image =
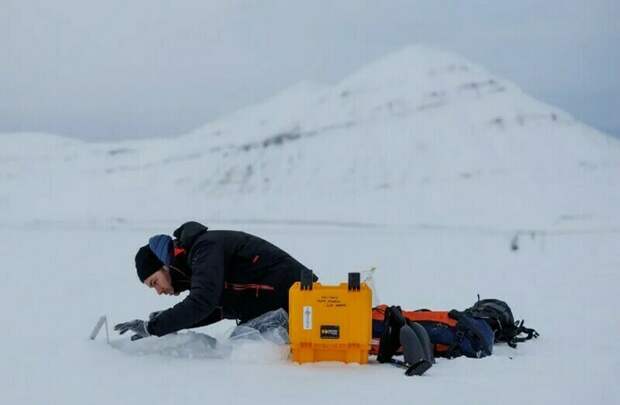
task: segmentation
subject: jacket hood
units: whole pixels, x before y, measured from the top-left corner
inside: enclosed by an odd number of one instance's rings
[[[194,221],[190,221],[183,224],[173,232],[173,236],[177,239],[177,245],[182,248],[187,250],[191,249],[192,246],[198,237],[207,231],[207,227],[199,223]]]

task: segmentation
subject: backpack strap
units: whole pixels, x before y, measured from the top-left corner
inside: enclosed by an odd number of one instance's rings
[[[448,347],[444,353],[444,356],[449,359],[453,358],[460,357],[462,354],[459,348],[465,335],[465,332],[463,328],[460,324],[457,324],[455,338],[452,342]]]
[[[477,327],[471,324],[470,318],[464,316],[464,313],[456,310],[451,310],[448,315],[457,321],[456,330],[456,335],[455,339],[449,347],[447,354],[450,357],[457,357],[462,354],[458,348],[465,336],[469,337],[472,344],[473,348],[477,353],[479,358],[484,356],[482,355],[490,355],[484,344],[485,338]]]
[[[533,338],[537,338],[541,335],[533,328],[528,328],[523,326],[524,320],[516,321],[514,331],[512,332],[512,336],[507,342],[510,347],[516,348],[518,342],[519,343],[524,342]],[[527,336],[520,336],[523,332]]]
[[[405,323],[405,321],[402,316],[402,312],[400,306],[393,306],[389,307],[386,307],[384,314],[383,332],[380,339],[379,348],[377,356],[377,360],[381,363],[386,363],[391,361],[393,356],[397,353],[400,347],[400,330]]]

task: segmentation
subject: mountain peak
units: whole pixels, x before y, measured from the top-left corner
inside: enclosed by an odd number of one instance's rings
[[[458,55],[421,45],[412,45],[391,53],[361,68],[341,82],[339,86],[360,87],[367,87],[371,85],[375,87],[389,87],[406,85],[427,87],[427,83],[435,78],[444,79],[451,76],[471,76],[490,75],[484,70]]]

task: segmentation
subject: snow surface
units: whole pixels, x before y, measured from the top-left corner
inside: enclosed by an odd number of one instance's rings
[[[0,293],[3,331],[0,349],[0,388],[3,403],[167,403],[185,401],[220,403],[372,403],[377,401],[444,403],[618,403],[620,391],[616,382],[620,367],[615,341],[620,331],[620,317],[614,307],[619,290],[620,244],[620,145],[616,140],[581,124],[562,111],[532,99],[510,83],[457,56],[418,46],[385,57],[334,85],[304,83],[178,138],[91,144],[47,134],[0,134],[0,253],[4,267]],[[214,228],[240,229],[265,237],[284,248],[318,273],[324,283],[343,281],[347,272],[376,267],[377,292],[383,302],[409,308],[462,309],[472,304],[477,296],[503,298],[543,336],[516,349],[498,345],[492,358],[441,360],[422,378],[405,378],[399,369],[374,363],[365,366],[330,363],[297,365],[286,360],[286,348],[267,341],[226,339],[234,325],[228,322],[157,339],[134,342],[112,334],[110,346],[101,335],[93,342],[86,337],[100,315],[107,315],[110,323],[146,317],[148,312],[172,306],[179,297],[158,297],[139,285],[133,267],[134,250],[155,233],[168,233],[188,218],[199,220]],[[224,351],[212,351],[205,335],[216,336]],[[520,249],[510,250],[515,239]]]

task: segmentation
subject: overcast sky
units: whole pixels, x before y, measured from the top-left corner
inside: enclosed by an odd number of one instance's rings
[[[76,0],[0,0],[0,132],[43,131],[90,139],[115,139],[125,137],[166,136],[184,133],[234,109],[254,103],[303,79],[334,83],[366,63],[409,44],[421,43],[457,52],[499,76],[514,81],[531,95],[561,108],[589,124],[620,137],[620,0],[572,0],[468,1],[313,0],[305,1],[283,0],[186,0],[114,0],[98,1]]]

